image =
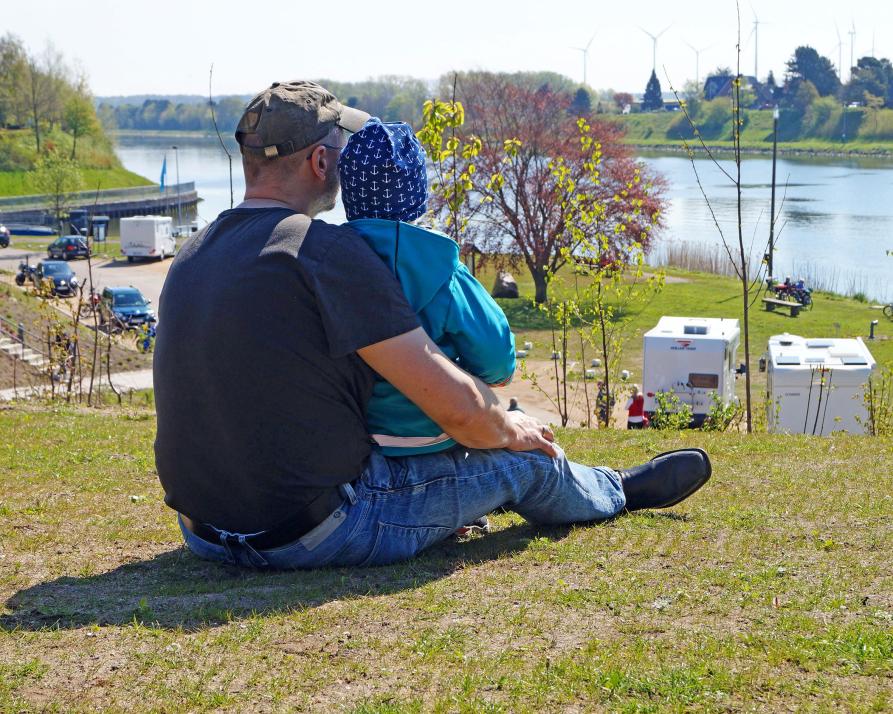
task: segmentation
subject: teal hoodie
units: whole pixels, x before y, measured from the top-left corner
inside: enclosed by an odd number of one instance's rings
[[[417,314],[424,330],[445,354],[463,369],[491,385],[503,385],[510,381],[515,369],[515,343],[505,314],[460,260],[457,244],[446,235],[411,224],[382,219],[357,219],[348,224],[361,234],[397,277],[410,304]],[[433,421],[389,383],[378,378],[367,408],[367,424],[370,434],[385,455],[401,456],[445,450],[456,443]]]

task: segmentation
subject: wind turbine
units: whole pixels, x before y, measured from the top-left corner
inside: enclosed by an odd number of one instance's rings
[[[752,5],[751,6],[752,12],[754,17],[753,24],[753,29],[750,34],[754,39],[754,77],[758,79],[758,29],[760,24],[767,24],[760,21]]]
[[[656,48],[658,39],[673,25],[669,25],[656,35],[649,32],[640,26],[639,28],[648,36],[652,39],[653,43],[653,70],[656,75]]]
[[[851,53],[850,70],[849,74],[851,80],[852,78],[852,69],[855,65],[854,56],[854,45],[856,33],[854,22],[853,20],[852,23],[851,30],[847,33],[850,35]]]
[[[835,21],[835,28],[838,40],[837,47],[839,57],[838,68],[838,77],[841,84],[843,83],[842,72],[842,52],[843,44],[837,23]]]
[[[694,52],[696,59],[696,84],[700,88],[699,73],[699,57],[700,53],[712,47],[712,45],[699,49],[687,42],[684,43]]]
[[[598,31],[596,31],[584,47],[573,47],[572,49],[578,50],[582,53],[583,67],[583,85],[587,84],[588,51]]]

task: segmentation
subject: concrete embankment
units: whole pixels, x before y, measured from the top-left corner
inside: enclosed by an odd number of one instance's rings
[[[80,208],[88,210],[95,215],[105,215],[114,218],[136,215],[168,213],[177,209],[178,204],[182,209],[194,207],[199,201],[194,182],[185,182],[177,185],[167,186],[162,190],[157,186],[150,186],[77,192],[67,206],[67,210]],[[50,196],[32,195],[28,196],[0,197],[0,218],[7,222],[42,223],[49,212],[53,202]]]

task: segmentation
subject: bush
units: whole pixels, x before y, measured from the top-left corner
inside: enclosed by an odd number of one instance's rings
[[[705,431],[726,431],[733,427],[737,427],[740,423],[744,415],[744,411],[741,405],[735,401],[725,404],[716,392],[711,393],[711,406],[706,417],[701,429]]]
[[[656,407],[651,418],[650,427],[654,429],[665,430],[681,430],[689,427],[691,423],[693,414],[691,406],[682,402],[674,392],[659,392],[655,395]]]

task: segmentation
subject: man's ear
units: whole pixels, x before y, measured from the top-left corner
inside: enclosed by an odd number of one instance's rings
[[[311,169],[315,176],[321,180],[325,180],[327,175],[327,167],[328,160],[326,148],[320,145],[315,148],[311,153],[309,157],[309,162],[311,166]]]

